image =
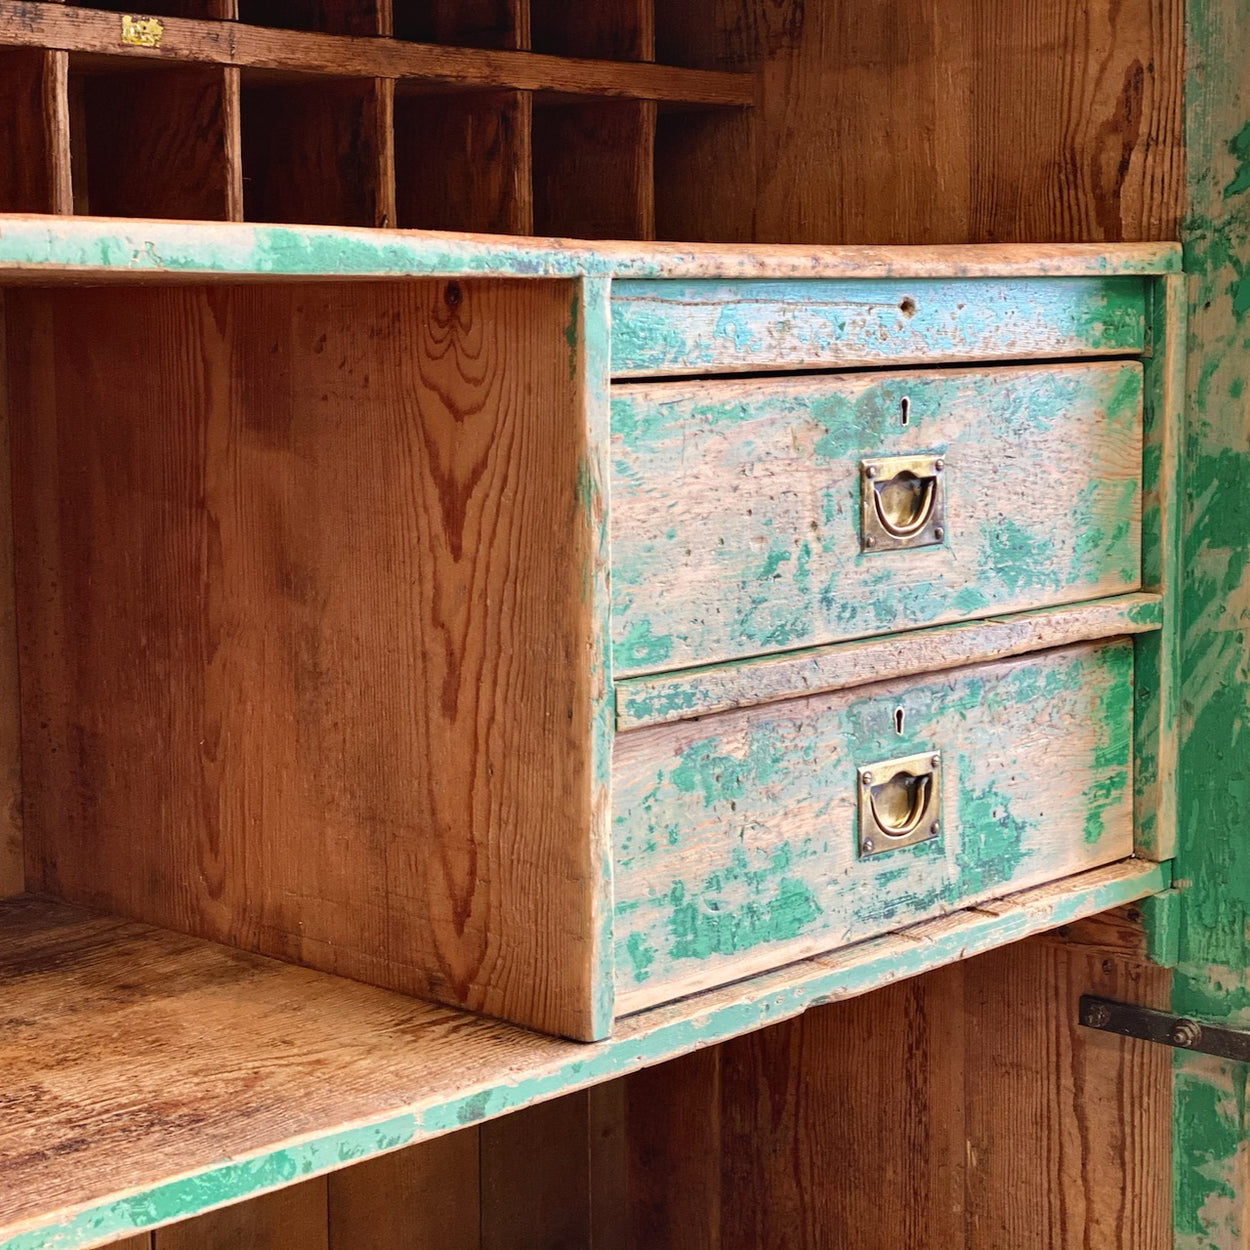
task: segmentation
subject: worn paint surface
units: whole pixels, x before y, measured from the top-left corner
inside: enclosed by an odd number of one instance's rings
[[[622,730],[675,721],[726,710],[849,687],[871,681],[931,673],[982,661],[1115,636],[1159,631],[1164,619],[1159,595],[1138,593],[1084,603],[888,636],[789,651],[783,656],[757,657],[618,681],[616,689],[617,727]]]
[[[634,732],[617,738],[614,764],[618,1009],[630,1010],[869,936],[980,900],[1127,856],[1132,852],[1131,786],[1132,646],[1119,640],[951,671],[944,675],[878,685]],[[863,859],[857,854],[857,767],[927,751],[941,752],[942,832],[938,839]]]
[[[698,1007],[685,1004],[624,1023],[612,1039],[588,1045],[534,1036],[535,1062],[508,1081],[458,1091],[454,1098],[418,1101],[382,1119],[276,1145],[272,1149],[66,1213],[60,1221],[13,1231],[0,1242],[0,1250],[76,1250],[180,1219],[538,1102],[630,1072],[792,1017],[822,1003],[847,998],[1164,890],[1170,879],[1167,865],[1131,864],[1058,887],[1043,887],[996,905],[993,911],[967,912],[913,928],[905,939],[883,938],[842,954],[760,977],[748,993],[736,988],[709,995]],[[470,1020],[469,1027],[507,1028]]]
[[[1173,981],[1173,1008],[1181,1013],[1250,1029],[1250,847],[1246,815],[1250,801],[1250,146],[1250,8],[1238,0],[1192,0],[1187,7],[1186,136],[1189,202],[1184,228],[1186,268],[1189,275],[1182,664],[1184,697],[1177,869],[1182,888],[1179,962]],[[1177,1054],[1174,1083],[1174,1219],[1177,1250],[1234,1250],[1250,1239],[1249,1125],[1246,1066]]]
[[[736,381],[619,385],[613,395],[613,633],[615,668],[619,675],[689,666],[1120,593],[1139,584],[1142,369],[1137,362]],[[861,459],[926,453],[943,457],[944,541],[912,551],[861,551]]]
[[[915,269],[946,275],[1146,274],[1177,271],[1180,250],[1164,245],[1105,247],[1079,246],[1037,248],[1024,253],[997,248],[923,248],[687,247],[669,244],[602,244],[423,231],[306,226],[50,218],[38,215],[0,215],[0,275],[38,269],[47,275],[76,270],[110,270],[136,279],[187,276],[293,277],[510,276],[528,277],[625,276],[645,279],[685,272],[751,275],[763,269],[814,277],[829,271],[878,278]]]
[[[970,359],[1001,359],[1137,352],[1144,343],[1144,285],[1139,278],[1117,277],[984,281],[968,279],[867,282],[617,282],[613,291],[613,372],[619,376],[788,368],[819,365],[840,366]]]

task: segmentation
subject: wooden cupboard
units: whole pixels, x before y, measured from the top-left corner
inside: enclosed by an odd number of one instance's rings
[[[536,341],[573,294],[662,275],[634,272],[641,239],[678,239],[655,263],[680,268],[695,241],[810,244],[777,262],[758,246],[725,258],[719,279],[757,278],[772,263],[813,279],[829,245],[869,244],[885,278],[890,243],[922,244],[936,266],[956,263],[943,244],[1186,242],[1189,343],[1178,877],[1150,865],[1098,868],[1079,902],[1047,885],[830,956],[809,956],[754,983],[630,1018],[593,1049],[552,1040],[175,935],[102,919],[36,902],[5,907],[15,1006],[10,1066],[28,1079],[9,1164],[8,1245],[93,1245],[467,1123],[471,1127],[154,1234],[157,1245],[408,1244],[455,1235],[474,1245],[734,1244],[1234,1245],[1241,1231],[1236,1067],[1186,1055],[1176,1070],[1144,1045],[1088,1035],[1073,1023],[1078,989],[1162,1005],[1235,1020],[1242,954],[1234,807],[1241,765],[1238,478],[1245,211],[1243,18],[1231,4],[1044,5],[1008,15],[979,6],[745,5],[619,12],[575,30],[558,9],[211,8],[144,15],[34,3],[0,5],[4,108],[18,141],[0,190],[6,208],[22,213],[107,215],[122,222],[3,221],[9,358],[20,388],[31,369],[23,328],[74,309],[49,344],[37,402],[86,375],[85,442],[46,443],[66,502],[31,513],[33,435],[51,428],[14,412],[16,533],[71,534],[70,558],[127,513],[92,487],[93,514],[69,503],[104,465],[138,463],[125,417],[108,429],[109,395],[177,396],[189,373],[152,347],[203,307],[255,351],[280,304],[353,325],[352,298],[384,303],[383,285],[261,287],[236,297],[221,277],[383,274],[436,309],[491,246],[446,237],[424,271],[397,237],[199,228],[200,261],[159,287],[186,259],[185,235],[137,216],[460,228],[634,240],[595,249],[498,244],[491,265],[524,265],[553,299],[518,316]],[[93,682],[104,719],[142,664],[145,615],[198,588],[193,548],[150,602],[128,593],[161,493],[135,481],[133,536],[96,545],[113,563],[67,583],[19,557],[19,612],[37,620],[54,589],[123,611],[115,659],[34,686],[11,661],[10,769],[26,767],[43,692]],[[310,533],[360,508],[394,521],[386,475],[359,473],[349,500],[333,488],[344,454],[309,447]],[[111,857],[74,866],[102,902],[110,872],[171,907],[159,867],[131,874]],[[87,788],[44,787],[48,803],[89,813],[96,794],[129,792],[102,751]],[[152,481],[176,486],[199,427],[185,403],[156,403],[190,442],[150,461]],[[272,590],[275,637],[290,637],[293,606],[316,585],[291,568]],[[549,388],[523,397],[557,421],[580,419],[553,367]],[[238,479],[249,507],[274,501],[262,456]],[[357,553],[317,593],[331,596],[372,580]],[[176,804],[189,793],[142,744],[132,750]],[[358,401],[344,387],[325,410],[324,438]],[[241,711],[256,707],[246,674],[223,673]],[[331,740],[335,715],[362,692],[343,689],[320,710]],[[411,1206],[444,1221],[438,1234],[395,1216]],[[205,635],[209,655],[230,620],[228,597]],[[843,1161],[882,1151],[870,1181]],[[306,356],[291,384],[319,395]],[[820,1003],[924,972],[847,1004]],[[79,732],[45,752],[98,748]],[[253,729],[279,746],[283,716]],[[801,681],[792,655],[769,682]],[[194,719],[170,729],[202,748]],[[474,1078],[436,1056],[473,1057]],[[305,959],[298,924],[282,954]],[[1000,945],[1060,925],[1066,935]],[[137,1039],[125,1062],[106,1039]],[[332,840],[313,868],[337,869]],[[132,336],[109,357],[88,347]]]

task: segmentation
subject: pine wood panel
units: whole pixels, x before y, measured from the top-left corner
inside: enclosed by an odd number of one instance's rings
[[[319,1177],[255,1199],[245,1204],[227,1207],[157,1230],[153,1237],[153,1250],[329,1250],[327,1214],[327,1179]]]
[[[1182,6],[1178,0],[1129,0],[1091,5],[1072,0],[1017,6],[968,0],[961,3],[835,0],[816,6],[792,1],[706,0],[695,4],[657,6],[657,55],[661,62],[760,71],[760,102],[754,127],[730,116],[700,121],[687,130],[674,120],[658,151],[658,233],[663,238],[848,243],[1168,239],[1176,236],[1183,171],[1180,124]]]
[[[547,1102],[485,1124],[481,1129],[481,1167],[482,1227],[481,1250],[528,1250],[540,1246],[545,1250],[585,1250],[589,1239],[591,1191],[588,1094],[582,1092]]]
[[[1077,1002],[1082,992],[1166,1008],[1170,975],[1167,970],[1110,956],[1105,952],[1036,941],[988,955],[965,966],[966,1035],[969,1040],[966,1107],[968,1178],[967,1244],[970,1250],[997,1250],[1006,1244],[1026,1250],[1067,1250],[1077,1244],[1096,1250],[1163,1250],[1171,1245],[1171,1053],[1167,1048],[1082,1029],[1076,1024]]]
[[[389,7],[389,0],[237,0],[238,20],[247,23],[290,30],[317,31],[338,35],[370,36],[386,33],[386,11]]]
[[[398,96],[394,104],[397,223],[400,227],[529,235],[533,228],[530,158],[531,96],[522,92],[468,92],[459,94]]]
[[[328,1250],[481,1250],[480,1130],[470,1127],[330,1174],[328,1181],[329,1236]]]
[[[536,109],[533,118],[534,229],[537,234],[592,239],[649,239],[654,237],[653,142],[656,112],[653,102],[613,101],[563,105]]]
[[[598,784],[592,782],[593,632],[583,582],[593,559],[585,474],[587,446],[576,354],[561,350],[575,296],[570,286],[470,282],[13,294],[8,311],[22,535],[17,539],[23,639],[29,871],[37,888],[273,954],[582,1036],[595,1015]]]
[[[392,0],[394,32],[397,38],[462,47],[508,49],[526,49],[530,48],[529,7],[527,0]]]
[[[45,104],[49,89],[49,54],[37,49],[0,48],[0,117],[4,117],[6,134],[6,158],[0,165],[0,212],[42,213],[55,210],[52,167],[57,136],[49,127]]]
[[[0,292],[0,899],[23,892],[25,880],[22,829],[22,784],[20,742],[20,706],[17,650],[12,531],[12,487],[5,342],[4,297]]]
[[[375,80],[344,80],[324,83],[266,84],[243,80],[241,110],[244,215],[250,220],[359,226],[390,225],[392,188],[387,160],[391,130],[389,90]]]
[[[235,176],[227,152],[234,125],[223,70],[210,67],[193,67],[174,72],[83,73],[71,89],[81,92],[81,109],[76,119],[84,129],[77,147],[82,159],[73,176],[85,181],[85,210],[97,215],[222,220],[230,218],[233,206],[231,190]]]
[[[561,0],[529,0],[531,15],[532,47],[537,51],[567,56],[622,61],[649,61],[654,59],[654,0],[597,0],[594,4],[570,5]]]

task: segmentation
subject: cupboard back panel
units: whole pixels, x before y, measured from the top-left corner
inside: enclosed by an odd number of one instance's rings
[[[575,301],[573,284],[422,281],[392,284],[20,290],[6,295],[14,473],[28,887],[32,889],[375,983],[516,1018],[554,1032],[585,1032],[592,970],[590,703],[579,471],[586,457],[579,380],[561,343]]]

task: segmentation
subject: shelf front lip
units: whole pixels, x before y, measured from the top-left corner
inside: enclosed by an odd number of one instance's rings
[[[1181,272],[1181,248],[1175,244],[954,245],[889,247],[719,244],[677,244],[549,239],[417,230],[0,214],[0,282],[346,280],[442,277],[742,279],[988,278],[1159,275]]]
[[[635,676],[616,682],[616,728],[620,732],[688,719],[747,706],[755,706],[955,668],[1061,646],[1159,630],[1163,622],[1162,595],[1148,592],[1134,592],[1116,596],[933,626],[674,671]]]
[[[800,1014],[814,1006],[848,998],[1168,889],[1172,866],[1130,859],[940,918],[821,957],[814,957],[767,974],[620,1020],[614,1037],[602,1043],[573,1043],[466,1016],[464,1029],[479,1027],[497,1040],[508,1035],[496,1080],[404,1102],[321,1133],[311,1133],[240,1153],[231,1160],[153,1180],[139,1188],[62,1205],[54,1218],[29,1216],[0,1224],[0,1250],[78,1250],[172,1222],[539,1102],[632,1072]],[[396,1085],[411,1084],[411,1068],[396,1075]]]

